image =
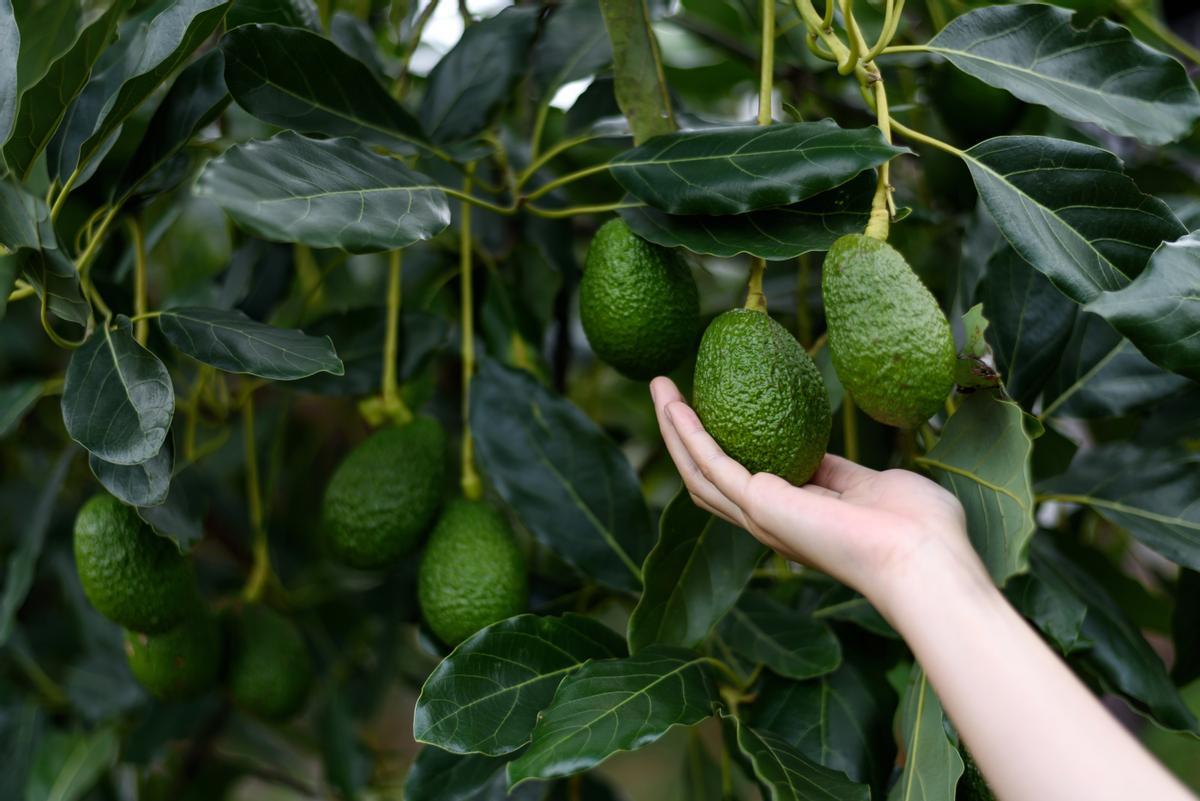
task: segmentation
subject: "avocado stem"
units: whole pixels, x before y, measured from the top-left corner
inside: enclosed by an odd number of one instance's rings
[[[475,367],[474,348],[471,206],[463,202],[460,209],[460,254],[461,304],[462,418],[461,473],[460,483],[463,494],[468,500],[479,500],[483,495],[482,482],[475,466],[473,440],[470,424],[470,388]],[[474,165],[469,165],[467,169],[463,190],[465,194],[470,194]]]
[[[767,303],[763,287],[763,278],[766,266],[766,259],[756,258],[752,262],[748,285],[747,297],[743,308],[766,313],[767,311]]]

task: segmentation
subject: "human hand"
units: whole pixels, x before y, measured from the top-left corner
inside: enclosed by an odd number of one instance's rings
[[[865,594],[882,612],[891,590],[900,589],[929,570],[962,570],[970,579],[982,579],[990,586],[986,571],[967,538],[964,513],[956,497],[932,481],[908,470],[875,471],[828,453],[809,483],[800,488],[770,473],[752,474],[722,451],[670,380],[659,376],[650,385],[663,438],[695,504],[744,529],[786,558],[817,568]]]

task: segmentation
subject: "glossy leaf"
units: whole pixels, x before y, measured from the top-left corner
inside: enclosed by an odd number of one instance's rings
[[[39,247],[40,241],[38,221],[46,218],[49,210],[41,199],[9,180],[0,180],[0,246],[10,251]]]
[[[227,15],[226,24],[229,30],[241,25],[260,23],[269,23],[310,29],[316,31],[322,29],[319,11],[314,0],[236,0]]]
[[[354,139],[314,140],[286,131],[270,140],[257,140],[233,147],[207,165],[196,186],[199,196],[211,198],[242,226],[263,238],[324,248],[341,248],[355,253],[401,248],[439,233],[450,222],[449,208],[444,194],[430,179],[394,160],[376,154]]]
[[[1155,363],[1170,370],[1200,381],[1200,291],[1200,231],[1175,241],[1163,243],[1153,255],[1146,269],[1129,285],[1118,291],[1106,292],[1087,304],[1086,309],[1104,318]]]
[[[21,36],[11,0],[0,0],[0,52],[6,55],[0,61],[0,145],[7,141],[16,115],[19,95],[18,58]]]
[[[796,679],[812,678],[835,670],[841,662],[841,648],[831,630],[823,623],[804,613],[791,609],[761,592],[747,592],[719,625],[718,633],[735,653],[753,662],[762,664],[781,676]]]
[[[325,776],[330,785],[338,790],[342,797],[351,801],[360,797],[360,793],[370,776],[372,763],[356,736],[345,689],[335,686],[330,691],[320,712],[317,734],[320,746]]]
[[[815,122],[702,129],[659,136],[612,159],[610,173],[627,191],[650,206],[672,214],[735,214],[796,203],[843,184],[864,171],[879,166],[907,149],[887,144],[878,128],[843,129],[831,120]]]
[[[115,727],[105,727],[88,732],[82,731],[71,732],[53,731],[47,733],[34,760],[26,788],[26,798],[44,801],[77,801],[85,796],[117,759],[119,748],[119,738]]]
[[[39,209],[43,216],[37,222],[40,247],[28,249],[19,254],[23,278],[32,285],[54,315],[82,326],[86,325],[91,315],[91,307],[82,295],[79,274],[70,258],[60,249],[55,237],[53,224],[49,217],[49,213],[43,204]]]
[[[641,577],[640,566],[651,546],[652,536],[649,516],[635,472],[617,446],[575,406],[545,389],[531,375],[486,360],[472,384],[470,417],[477,458],[498,493],[514,510],[538,540],[598,582],[620,590],[638,590]]]
[[[910,673],[904,697],[901,703],[900,730],[904,759],[902,773],[888,794],[888,801],[954,801],[957,783],[964,770],[963,760],[946,734],[943,708],[920,665],[914,665]]]
[[[664,74],[657,39],[648,14],[645,0],[598,0],[613,52],[613,87],[617,104],[628,121],[636,144],[642,144],[653,137],[670,133],[676,129],[670,94]]]
[[[227,372],[249,374],[275,380],[299,379],[321,372],[342,375],[344,367],[328,337],[311,337],[296,329],[277,328],[251,319],[242,311],[194,307],[178,307],[163,310],[157,319],[163,334],[172,345],[189,356]]]
[[[1033,443],[1024,426],[1024,413],[1016,403],[998,399],[992,391],[980,391],[967,396],[947,422],[935,447],[917,461],[931,470],[938,481],[957,496],[966,513],[968,534],[995,582],[1001,586],[1010,576],[1026,571],[1028,543],[1035,529],[1030,463]]]
[[[737,748],[749,760],[754,776],[764,789],[764,796],[772,801],[869,801],[870,787],[853,782],[843,773],[823,766],[813,761],[776,734],[751,728],[738,718],[722,714],[723,720],[734,729]]]
[[[192,470],[184,469],[172,477],[166,499],[158,505],[137,507],[137,513],[158,535],[173,541],[182,553],[187,553],[203,536],[203,522],[208,509],[208,497],[203,486],[198,483]]]
[[[5,715],[0,716],[0,797],[18,799],[23,799],[28,776],[36,753],[44,733],[47,715],[38,701],[30,699],[10,701]]]
[[[1013,577],[1004,590],[1010,601],[1022,614],[1034,622],[1064,655],[1087,648],[1089,644],[1082,634],[1082,626],[1087,613],[1087,607],[1082,600],[1060,584],[1045,581],[1035,573]]]
[[[455,754],[430,745],[420,750],[405,779],[403,797],[408,801],[479,801],[479,794],[488,787],[504,766],[505,759],[477,754]]]
[[[612,659],[625,655],[625,647],[620,637],[600,622],[569,613],[560,618],[522,615],[488,626],[460,645],[425,679],[414,715],[414,737],[419,741],[455,753],[476,753],[497,756],[512,752],[528,742],[538,715],[548,705],[563,680],[590,660]]]
[[[468,27],[454,47],[440,60],[430,74],[418,116],[423,129],[432,140],[439,143],[463,140],[482,131],[508,96],[511,88],[524,71],[529,59],[528,49],[535,32],[540,9],[531,7],[509,7],[492,17],[475,23]]]
[[[120,465],[136,465],[153,458],[163,446],[174,411],[174,392],[169,374],[157,357],[134,340],[129,326],[127,322],[110,329],[103,326],[72,354],[66,373],[62,400],[63,420],[70,437],[105,461]]]
[[[859,232],[865,227],[875,184],[873,174],[865,173],[840,186],[793,205],[725,216],[685,215],[668,214],[646,205],[620,209],[619,214],[639,236],[666,247],[681,247],[696,253],[727,258],[744,254],[777,261],[794,258],[809,252],[827,250],[837,238],[848,233]]]
[[[529,748],[507,766],[510,786],[534,778],[543,779],[575,774],[594,766],[617,752],[633,750],[653,743],[677,725],[691,725],[711,715],[718,696],[706,658],[676,647],[653,646],[625,659],[604,660],[590,663],[563,681],[549,706],[537,720]]]
[[[737,601],[766,549],[747,532],[696,507],[685,490],[681,489],[662,513],[659,526],[659,538],[643,566],[644,590],[629,620],[628,635],[631,650],[635,652],[654,643],[695,647]]]
[[[1078,303],[1088,303],[1105,291],[1120,289],[1142,270],[1152,253],[1163,241],[1174,240],[1187,233],[1166,204],[1141,192],[1122,170],[1120,161],[1111,153],[1088,145],[1044,137],[1006,136],[986,140],[963,154],[985,206],[1007,240],[1025,261],[1044,273],[1058,289]]]
[[[929,42],[928,49],[945,57],[958,68],[991,85],[1006,89],[1021,100],[1046,106],[1068,119],[1095,124],[1115,134],[1135,137],[1150,145],[1161,145],[1185,137],[1200,116],[1200,97],[1180,62],[1133,39],[1128,29],[1100,18],[1083,30],[1073,27],[1071,12],[1051,6],[1032,3],[976,9],[954,19]]]
[[[1194,569],[1200,569],[1200,463],[1200,455],[1182,450],[1144,449],[1131,442],[1112,442],[1079,452],[1066,474],[1040,484],[1038,490],[1061,500],[1088,506],[1172,561]]]
[[[37,380],[23,380],[9,383],[0,388],[0,437],[8,436],[15,430],[25,416],[42,396],[44,389],[44,382]]]
[[[93,454],[89,454],[89,466],[94,476],[109,493],[128,505],[147,507],[160,505],[166,500],[170,486],[173,464],[173,454],[169,443],[165,444],[154,457],[140,464],[120,465],[106,462]]]
[[[351,137],[408,153],[425,139],[418,122],[390,95],[367,66],[324,37],[304,28],[265,24],[235,27],[220,42],[226,59],[225,80],[236,102],[250,113],[267,122],[304,133]]]
[[[598,1],[594,0],[568,0],[553,9],[543,28],[532,53],[532,74],[539,96],[547,103],[557,89],[570,82],[590,77],[612,61],[612,50]]]

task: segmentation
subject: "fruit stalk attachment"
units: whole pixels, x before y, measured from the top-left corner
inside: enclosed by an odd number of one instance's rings
[[[254,402],[252,394],[247,394],[242,404],[243,438],[247,502],[253,540],[253,562],[250,574],[243,591],[243,598],[250,603],[258,601],[263,595],[271,570],[267,534],[264,523],[255,434]]]
[[[403,400],[400,391],[396,368],[402,296],[402,251],[397,250],[389,252],[389,268],[387,298],[387,314],[382,379],[382,393],[384,412],[398,424],[402,425],[412,420],[412,414]]]
[[[460,243],[461,314],[462,407],[461,488],[464,496],[472,501],[482,498],[482,483],[475,466],[473,440],[470,425],[470,388],[475,366],[474,342],[471,213],[471,206],[464,202],[460,207]],[[470,194],[474,168],[472,164],[467,169],[464,185],[464,193]]]

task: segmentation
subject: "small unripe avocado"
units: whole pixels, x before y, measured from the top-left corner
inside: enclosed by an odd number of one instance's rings
[[[287,720],[298,712],[306,700],[312,680],[311,658],[300,631],[292,621],[271,609],[260,605],[245,607],[232,622],[232,655],[229,681],[233,699],[240,708],[271,721]]]
[[[322,510],[323,528],[329,549],[337,560],[359,569],[377,569],[386,567],[417,547],[421,537],[433,523],[441,504],[445,480],[445,435],[441,425],[431,418],[419,417],[402,426],[382,429],[357,446],[343,461],[334,473],[326,489]]]
[[[705,427],[725,452],[753,473],[769,471],[799,486],[810,478],[824,457],[831,426],[831,411],[827,391],[817,367],[792,334],[763,311],[735,309],[716,316],[703,335],[697,357],[694,380],[694,409]]]
[[[149,633],[161,633],[175,626],[191,610],[196,598],[195,580],[190,562],[170,540],[159,536],[139,518],[135,510],[107,494],[99,494],[88,500],[79,510],[74,525],[74,551],[76,566],[85,594],[92,605],[104,616],[128,629]]]
[[[125,630],[125,650],[129,666],[134,676],[151,694],[160,699],[171,700],[194,696],[214,686],[219,671],[221,652],[221,639],[218,626],[214,618],[201,608],[191,614],[175,627],[161,634],[146,634]]]
[[[934,298],[899,252],[885,242],[857,233],[838,238],[826,256],[821,282],[832,361],[840,381],[863,411],[881,423],[903,428],[916,428],[939,410],[953,387],[957,352],[948,321]]]
[[[580,287],[580,318],[589,342],[596,355],[627,377],[641,380],[669,372],[679,365],[692,350],[699,325],[699,303],[697,287],[687,264],[674,252],[641,239],[620,219],[612,219],[600,228],[590,244]]]
[[[480,629],[524,611],[527,597],[527,581],[525,561],[508,523],[500,513],[482,502],[459,499],[448,504],[429,539],[418,573],[418,596],[423,616],[432,631],[447,644],[455,645]]]

